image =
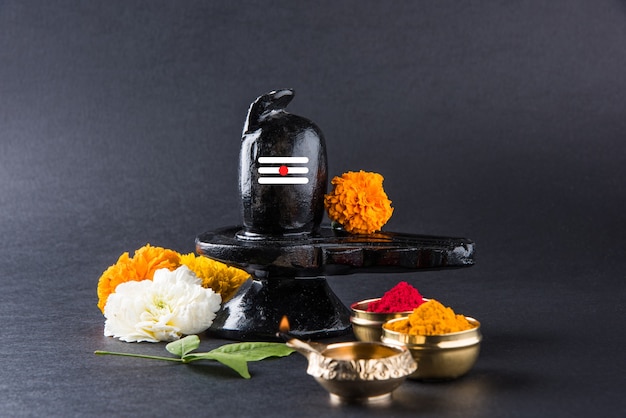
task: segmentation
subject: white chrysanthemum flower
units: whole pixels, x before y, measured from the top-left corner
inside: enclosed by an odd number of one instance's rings
[[[175,270],[161,269],[154,273],[153,280],[131,281],[119,284],[114,292],[109,296],[104,309],[105,321],[104,335],[115,337],[127,342],[147,342],[170,341],[178,339],[183,335],[197,334],[206,330],[212,323],[221,304],[221,296],[212,290],[201,286],[201,282],[189,268],[182,266]]]

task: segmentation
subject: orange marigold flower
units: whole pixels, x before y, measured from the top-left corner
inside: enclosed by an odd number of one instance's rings
[[[391,203],[383,189],[383,176],[377,173],[361,171],[357,172],[348,172],[339,177],[334,177],[331,182],[334,187],[330,194],[325,195],[324,202],[330,219],[340,224],[347,232],[361,234],[370,234],[379,230],[391,217],[393,210]]]
[[[121,283],[132,281],[152,280],[155,271],[162,268],[166,268],[171,271],[180,266],[180,254],[175,251],[159,247],[153,247],[148,244],[135,251],[134,255],[131,259],[128,252],[123,253],[115,264],[109,267],[100,277],[97,289],[98,298],[99,298],[98,306],[103,313],[109,295],[114,292],[116,287]]]
[[[210,288],[216,293],[220,294],[222,298],[222,302],[225,302],[233,296],[237,290],[250,276],[246,271],[232,267],[218,261],[202,256],[197,256],[193,253],[182,255],[180,259],[181,264],[186,266],[195,273],[197,277],[201,279],[203,287]]]

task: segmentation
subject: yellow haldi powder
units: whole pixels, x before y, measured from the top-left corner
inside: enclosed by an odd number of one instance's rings
[[[462,331],[471,329],[475,327],[462,315],[456,314],[450,307],[446,307],[436,300],[431,299],[413,310],[413,312],[405,319],[385,324],[385,328],[394,331],[412,335],[438,335]]]

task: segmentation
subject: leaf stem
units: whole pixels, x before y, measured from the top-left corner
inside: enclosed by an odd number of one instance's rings
[[[183,362],[183,360],[179,358],[156,356],[137,354],[117,352],[113,352],[97,350],[93,354],[100,355],[113,355],[120,356],[133,357],[151,359],[168,361],[179,362]]]

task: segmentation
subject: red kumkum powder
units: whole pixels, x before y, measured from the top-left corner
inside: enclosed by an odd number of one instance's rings
[[[367,308],[367,312],[382,313],[391,313],[396,312],[411,311],[424,302],[422,297],[418,290],[406,282],[402,281],[385,293],[381,299],[377,301],[370,302]]]

